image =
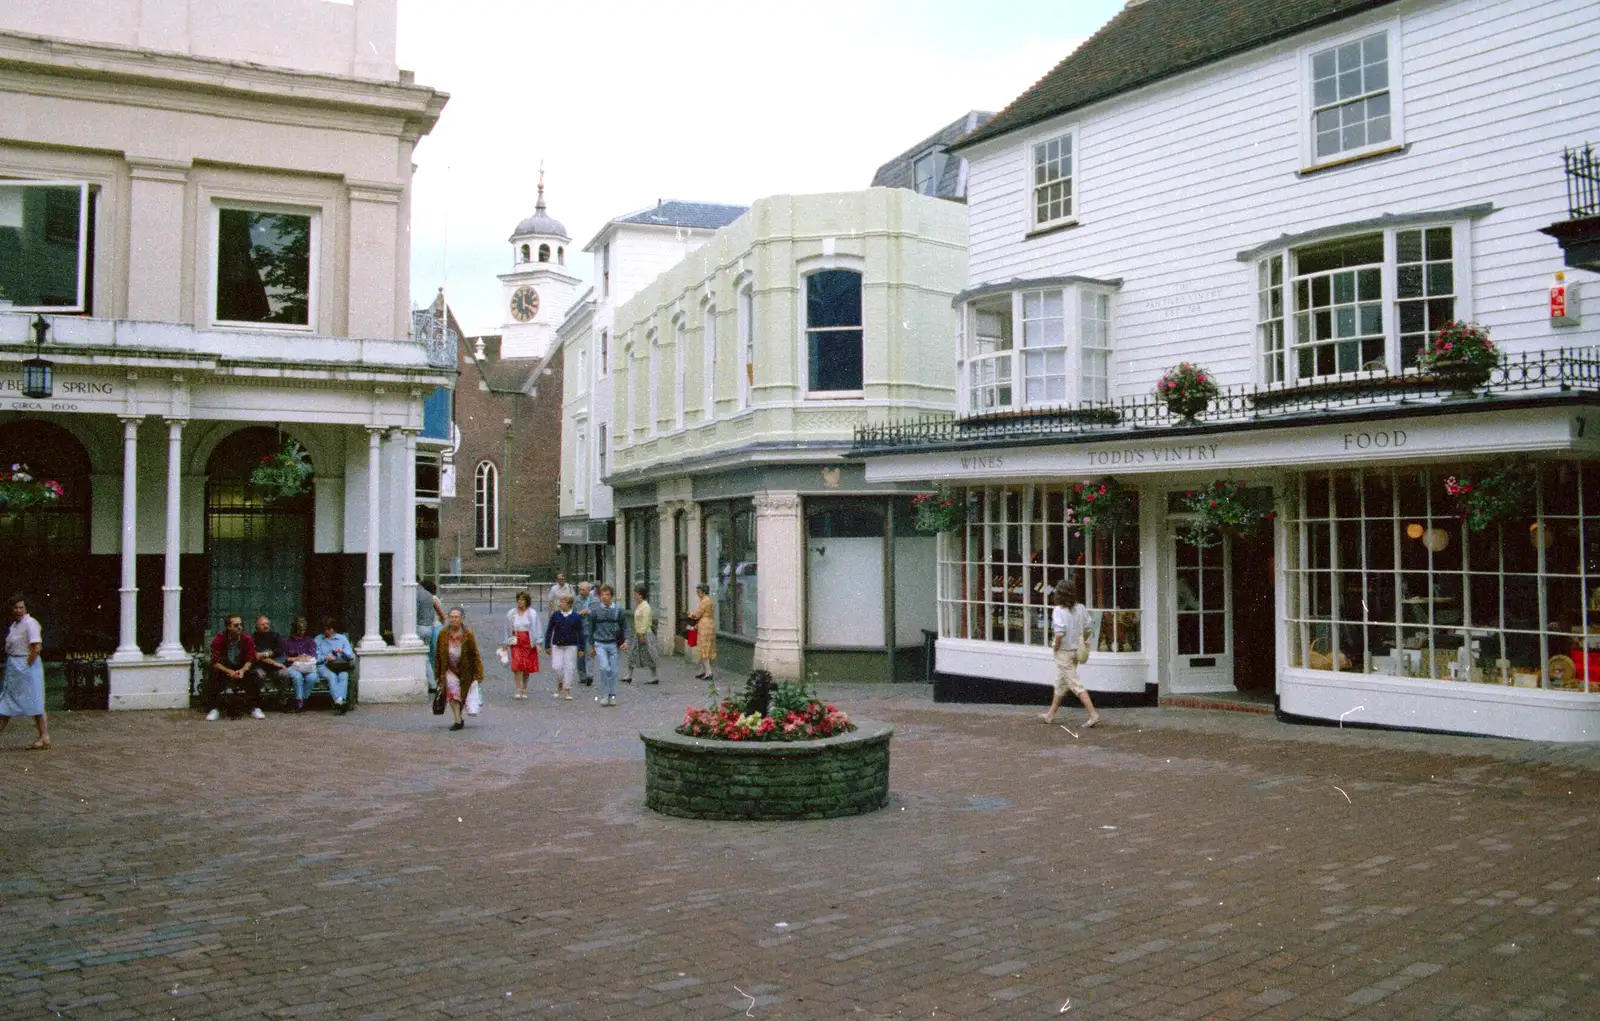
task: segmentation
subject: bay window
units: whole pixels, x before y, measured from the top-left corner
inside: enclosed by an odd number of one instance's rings
[[[1256,262],[1258,297],[1256,332],[1261,381],[1266,384],[1306,382],[1360,372],[1396,372],[1415,367],[1429,335],[1450,319],[1465,315],[1455,289],[1464,252],[1465,231],[1459,226],[1441,224],[1366,232],[1266,253]]]
[[[1102,652],[1140,652],[1140,545],[1138,524],[1115,530],[1086,531],[1067,518],[1067,490],[1075,483],[976,487],[956,491],[956,498],[966,502],[965,524],[955,532],[942,536],[938,548],[939,632],[941,636],[1044,647],[1050,643],[1050,594],[1055,585],[1068,576],[1077,582],[1080,596],[1092,613],[1091,649]]]
[[[1035,408],[1043,409],[1110,400],[1112,385],[1112,331],[1110,286],[1076,282],[1066,285],[974,294],[965,304],[962,326],[962,378],[966,413],[974,416]]]

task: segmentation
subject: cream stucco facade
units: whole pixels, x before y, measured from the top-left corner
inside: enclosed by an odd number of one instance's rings
[[[0,237],[15,264],[66,251],[79,259],[63,293],[30,291],[37,274],[0,272],[0,423],[8,459],[35,459],[34,470],[82,472],[56,513],[84,518],[41,531],[16,513],[5,516],[8,539],[26,536],[32,563],[81,556],[86,568],[67,585],[41,573],[7,579],[34,591],[47,632],[46,654],[105,651],[79,609],[112,606],[110,704],[127,708],[187,705],[191,653],[216,629],[221,610],[253,614],[253,605],[223,605],[224,593],[269,592],[281,607],[332,613],[359,644],[364,699],[404,698],[423,689],[423,657],[414,622],[414,462],[423,395],[454,383],[453,361],[434,358],[410,334],[408,242],[413,149],[439,116],[447,98],[394,66],[394,0],[131,0],[91,5],[35,0],[0,9],[0,194]],[[292,509],[272,508],[243,483],[249,465],[217,464],[214,451],[237,451],[250,429],[300,442],[314,462],[313,492]],[[234,575],[218,574],[217,554],[242,519],[287,522],[288,535],[245,555]],[[37,353],[55,365],[50,397],[22,397],[18,364]],[[74,211],[70,219],[29,224],[46,191]],[[280,577],[263,575],[277,550],[301,567]],[[34,324],[43,321],[46,340],[36,348]],[[119,577],[97,592],[105,568]]]
[[[896,653],[920,642],[920,627],[932,627],[932,604],[901,584],[925,566],[931,593],[932,541],[910,534],[908,497],[914,486],[867,484],[858,466],[841,461],[856,427],[923,410],[948,413],[954,404],[952,299],[963,282],[966,247],[964,208],[902,190],[875,188],[858,192],[768,197],[615,309],[613,493],[618,514],[620,582],[651,584],[665,640],[703,582],[717,603],[722,658],[735,670],[751,664],[785,678],[814,674],[881,678],[895,674]]]

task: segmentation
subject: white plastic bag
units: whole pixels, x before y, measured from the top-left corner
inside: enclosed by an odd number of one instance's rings
[[[475,681],[471,684],[465,700],[465,710],[468,715],[478,716],[482,707],[482,699],[479,682]]]

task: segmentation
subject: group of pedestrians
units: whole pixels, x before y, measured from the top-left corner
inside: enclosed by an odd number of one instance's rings
[[[617,705],[617,682],[632,683],[635,670],[649,669],[651,678],[646,684],[659,684],[654,632],[655,618],[644,584],[634,588],[635,604],[631,612],[615,603],[615,590],[608,584],[580,583],[575,594],[567,584],[564,575],[559,574],[550,594],[550,614],[543,630],[542,643],[557,679],[553,697],[571,699],[573,681],[589,685],[598,677],[600,690],[595,699],[606,708]],[[627,676],[621,673],[626,652]]]

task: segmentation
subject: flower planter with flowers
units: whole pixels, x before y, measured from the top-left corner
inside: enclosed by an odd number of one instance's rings
[[[1193,546],[1206,548],[1217,545],[1226,536],[1234,537],[1254,534],[1271,523],[1275,516],[1274,512],[1251,498],[1241,481],[1219,480],[1204,488],[1188,491],[1180,502],[1181,509],[1196,516],[1182,528],[1181,537]]]
[[[1170,413],[1187,424],[1192,424],[1209,406],[1211,402],[1220,392],[1214,377],[1208,370],[1188,362],[1183,362],[1165,372],[1157,384],[1155,394],[1164,401]]]
[[[275,503],[293,499],[310,490],[313,468],[306,452],[295,440],[288,440],[277,453],[266,455],[252,471],[249,479],[251,486],[260,491],[267,503]]]
[[[14,463],[7,469],[0,469],[0,511],[19,511],[53,503],[64,495],[64,489],[57,481],[48,479],[44,480],[35,479],[25,463]]]
[[[953,532],[959,532],[966,524],[965,494],[941,486],[936,492],[916,494],[911,499],[916,516],[914,525],[917,531],[929,534]]]
[[[1108,533],[1135,526],[1138,520],[1139,504],[1137,491],[1123,486],[1115,479],[1110,477],[1098,482],[1086,481],[1073,484],[1066,494],[1066,515],[1069,522],[1081,528],[1087,533],[1103,532]]]
[[[767,671],[755,671],[741,697],[722,700],[706,708],[689,708],[680,727],[648,730],[640,734],[646,750],[646,805],[662,814],[705,819],[777,820],[839,817],[871,811],[887,804],[890,725],[852,721],[844,712],[813,697],[803,684],[773,683]]]
[[[1455,499],[1459,513],[1470,531],[1482,531],[1501,525],[1516,523],[1532,518],[1535,512],[1540,473],[1536,464],[1505,462],[1485,473],[1474,476],[1454,475],[1447,477],[1444,484],[1447,494]]]
[[[1419,355],[1418,364],[1422,370],[1435,376],[1442,385],[1461,395],[1470,394],[1487,382],[1500,361],[1500,353],[1489,337],[1488,330],[1477,323],[1466,323],[1450,320],[1440,328]]]

